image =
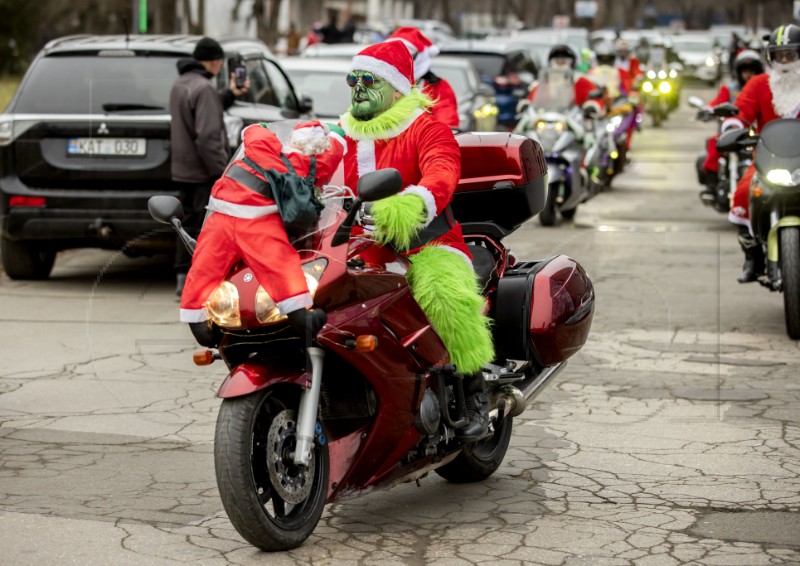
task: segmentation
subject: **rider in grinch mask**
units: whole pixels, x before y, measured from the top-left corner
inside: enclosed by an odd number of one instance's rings
[[[391,244],[409,258],[411,266],[406,275],[413,295],[437,331],[464,381],[469,424],[457,433],[464,439],[480,438],[488,431],[488,394],[481,370],[494,356],[489,319],[481,312],[484,306],[461,227],[453,218],[450,203],[460,175],[460,150],[449,127],[431,116],[429,109],[432,101],[414,86],[413,60],[401,41],[388,41],[367,47],[354,58],[346,80],[352,91],[352,107],[340,119],[346,143],[344,162],[345,185],[356,188],[359,177],[371,171],[391,167],[399,170],[405,188],[398,194],[374,203],[371,209],[375,224],[375,236],[381,242]]]

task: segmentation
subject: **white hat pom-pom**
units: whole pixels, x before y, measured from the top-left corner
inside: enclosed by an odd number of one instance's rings
[[[322,153],[329,149],[330,145],[330,141],[328,136],[329,130],[325,125],[317,121],[300,124],[293,130],[290,142],[290,146],[301,151],[305,155],[317,155]]]

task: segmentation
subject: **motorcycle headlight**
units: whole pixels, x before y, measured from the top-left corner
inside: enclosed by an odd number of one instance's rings
[[[785,169],[774,169],[769,171],[766,176],[766,179],[769,183],[780,186],[794,186],[800,183],[800,170],[796,171],[797,176],[798,178],[796,183],[791,172]]]
[[[667,78],[667,72],[664,70],[662,70],[658,72],[658,78],[663,80]]]
[[[666,82],[661,82],[659,85],[659,91],[664,94],[666,94],[670,93],[672,88],[670,84],[671,83],[664,81]]]
[[[643,83],[642,88],[643,92],[648,93],[648,94],[653,91],[653,84],[649,81],[647,81]]]
[[[281,314],[276,304],[263,287],[259,286],[255,300],[255,312],[257,320],[263,324],[267,324],[279,322],[285,320],[286,316]],[[313,299],[319,285],[319,281],[327,265],[327,259],[319,259],[302,265],[309,292]]]
[[[228,281],[223,281],[212,293],[205,305],[206,313],[209,319],[210,319],[219,326],[227,328],[237,328],[241,326],[241,322],[239,306],[239,296],[238,291],[235,285]]]
[[[547,126],[546,122],[542,121],[544,120],[540,120],[536,122],[536,127],[537,131],[543,131]]]
[[[552,124],[552,126],[557,132],[562,133],[565,128],[565,123],[562,121],[557,121]]]
[[[657,75],[655,71],[653,70],[649,70],[646,75],[648,79],[655,79]]]
[[[611,124],[612,124],[616,127],[618,127],[622,122],[622,116],[618,116],[611,117]]]
[[[671,69],[669,72],[669,77],[673,79],[677,78],[678,74],[676,70],[675,69]]]
[[[712,57],[708,57],[705,61],[705,65],[709,67],[711,67],[715,65],[715,61]]]

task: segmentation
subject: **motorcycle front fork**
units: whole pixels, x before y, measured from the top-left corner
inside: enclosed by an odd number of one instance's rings
[[[307,466],[311,458],[315,435],[321,387],[324,356],[325,352],[322,348],[309,346],[307,351],[312,367],[312,376],[310,385],[302,392],[298,410],[298,420],[296,432],[296,445],[293,460],[296,465]]]

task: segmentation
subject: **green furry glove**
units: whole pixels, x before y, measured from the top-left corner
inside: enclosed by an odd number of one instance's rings
[[[378,241],[384,244],[391,243],[402,251],[408,250],[413,239],[422,228],[427,217],[426,207],[423,198],[414,194],[400,194],[373,203],[371,211],[375,224],[375,234]]]

